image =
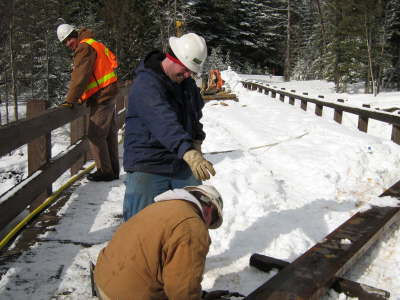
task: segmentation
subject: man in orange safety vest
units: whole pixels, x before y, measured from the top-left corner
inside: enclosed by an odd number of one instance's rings
[[[88,137],[90,144],[90,148],[96,164],[97,171],[87,176],[90,181],[111,181],[119,178],[120,167],[119,164],[117,135],[118,129],[116,119],[115,97],[118,93],[116,69],[118,65],[115,55],[102,43],[95,40],[94,35],[90,30],[84,28],[78,31],[75,27],[69,24],[60,24],[57,29],[57,35],[60,42],[61,42],[73,52],[73,70],[71,76],[71,80],[66,98],[62,106],[72,107],[74,103],[87,104],[90,108],[90,112],[88,132]]]

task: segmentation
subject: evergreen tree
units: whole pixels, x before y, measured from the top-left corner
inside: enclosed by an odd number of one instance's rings
[[[388,0],[385,9],[385,28],[387,43],[387,52],[389,64],[383,71],[382,77],[383,83],[383,87],[395,87],[400,91],[400,0]]]

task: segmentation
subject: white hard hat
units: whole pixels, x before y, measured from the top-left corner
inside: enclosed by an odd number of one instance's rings
[[[193,72],[197,73],[201,72],[202,67],[207,57],[207,48],[205,40],[200,36],[194,33],[187,33],[178,38],[179,37],[169,37],[169,44],[173,52],[176,56],[187,68]]]
[[[223,212],[223,201],[221,196],[217,190],[213,186],[209,185],[200,185],[196,186],[187,186],[183,188],[189,192],[198,192],[201,194],[198,198],[198,200],[207,204],[207,203],[211,203],[216,207],[217,211],[217,218],[213,220],[211,224],[209,226],[210,229],[215,229],[221,226],[223,219],[222,210]]]
[[[60,42],[63,42],[75,29],[75,27],[71,25],[67,24],[62,24],[58,26],[57,31],[57,35]]]

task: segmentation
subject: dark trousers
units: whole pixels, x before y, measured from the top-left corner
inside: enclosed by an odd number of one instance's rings
[[[94,103],[96,102],[89,103],[90,109],[90,113],[88,131],[88,137],[90,144],[90,149],[98,171],[106,175],[112,175],[115,177],[119,176],[120,170],[118,152],[118,130],[116,116],[115,98],[114,98],[101,103]]]

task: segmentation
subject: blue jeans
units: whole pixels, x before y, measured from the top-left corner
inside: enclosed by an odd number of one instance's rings
[[[168,190],[178,188],[182,188],[186,186],[193,186],[200,185],[201,181],[195,178],[189,168],[186,168],[173,176],[167,176],[141,172],[126,173],[127,175],[125,183],[126,187],[123,205],[123,215],[124,221],[126,221],[147,206],[153,203],[156,196]]]

